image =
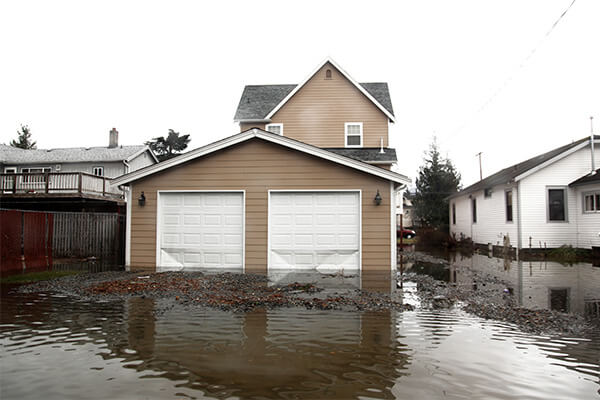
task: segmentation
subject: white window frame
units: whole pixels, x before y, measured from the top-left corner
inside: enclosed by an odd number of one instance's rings
[[[272,127],[279,127],[280,131],[279,135],[284,136],[284,131],[283,124],[281,123],[270,123],[272,124],[268,124],[265,126],[265,130],[272,133],[277,134],[277,133],[269,131],[269,128]]]
[[[508,189],[504,191],[504,197],[505,219],[505,223],[514,223],[514,210],[515,212],[514,203],[514,193],[512,189]],[[511,209],[510,220],[507,218],[509,217],[508,212],[508,193],[510,193],[511,200],[511,204],[510,205]]]
[[[600,202],[596,202],[597,196],[600,196],[600,190],[594,190],[596,191],[592,191],[584,192],[582,194],[582,210],[584,214],[589,214],[600,213]],[[586,210],[586,201],[585,201],[587,196],[592,196],[592,206],[593,206],[592,210]]]
[[[104,167],[102,166],[94,166],[96,167],[92,167],[92,175],[100,177],[104,177]],[[100,171],[100,174],[97,174],[96,171]]]
[[[361,122],[345,122],[344,127],[345,134],[344,141],[344,147],[349,148],[362,148],[364,143],[363,138],[363,123]],[[353,126],[357,124],[360,128],[360,135],[359,133],[360,140],[360,144],[358,145],[349,145],[348,142],[348,128],[349,126]],[[356,135],[349,135],[352,136],[358,136]]]

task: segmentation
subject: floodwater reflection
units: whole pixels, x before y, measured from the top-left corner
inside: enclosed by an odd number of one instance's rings
[[[551,261],[531,261],[513,260],[506,258],[489,257],[484,255],[475,254],[471,256],[455,255],[451,257],[449,274],[451,282],[468,287],[474,287],[477,283],[471,274],[467,273],[469,269],[489,275],[507,282],[510,290],[518,300],[518,304],[526,308],[537,309],[548,309],[591,316],[600,317],[600,268],[593,266],[589,263],[578,263],[571,265],[566,265]]]

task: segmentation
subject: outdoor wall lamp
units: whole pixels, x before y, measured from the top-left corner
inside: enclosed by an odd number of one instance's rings
[[[146,198],[144,193],[142,190],[140,197],[138,199],[138,203],[141,207],[145,206]]]
[[[379,206],[381,204],[382,200],[382,198],[379,192],[379,190],[377,190],[377,192],[374,198],[374,201],[377,206]]]

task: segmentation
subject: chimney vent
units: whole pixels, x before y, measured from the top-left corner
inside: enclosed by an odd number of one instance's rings
[[[109,144],[108,148],[114,148],[118,147],[118,130],[117,132],[116,128],[112,128],[112,129],[109,133]]]

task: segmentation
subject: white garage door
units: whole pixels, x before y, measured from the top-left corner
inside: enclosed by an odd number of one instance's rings
[[[360,265],[360,201],[358,192],[272,192],[270,196],[269,217],[269,269],[287,269],[358,270]]]
[[[178,269],[208,268],[227,269],[241,269],[243,264],[243,194],[238,192],[202,192],[172,193],[160,193],[159,210],[159,265],[161,270]]]

